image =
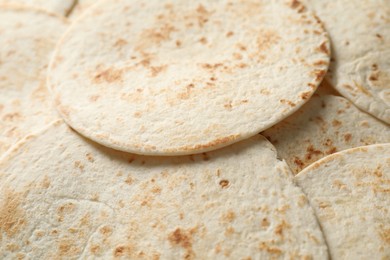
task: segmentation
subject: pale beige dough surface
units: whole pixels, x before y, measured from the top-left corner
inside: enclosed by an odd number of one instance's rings
[[[88,9],[85,14],[72,25],[58,46],[50,68],[49,81],[58,109],[68,124],[87,137],[106,146],[120,150],[141,154],[158,155],[173,155],[198,153],[219,148],[250,137],[278,122],[299,108],[314,91],[326,72],[329,59],[328,38],[319,21],[295,1],[247,1],[236,3],[222,0],[208,1],[204,0],[190,1],[150,1],[116,0],[103,2]]]
[[[60,17],[40,10],[27,7],[5,6],[0,6],[0,29],[1,33],[0,42],[0,151],[0,158],[7,149],[23,137],[31,132],[41,128],[53,120],[59,119],[52,103],[46,87],[46,73],[49,59],[57,41],[67,26],[67,22]]]
[[[59,257],[70,259],[87,258],[111,259],[115,257],[126,259],[226,259],[243,259],[250,256],[254,259],[303,259],[308,258],[327,259],[327,249],[317,222],[306,198],[298,187],[293,184],[292,175],[285,162],[278,160],[274,148],[264,137],[257,135],[247,140],[219,150],[194,156],[170,157],[147,157],[118,152],[93,143],[72,131],[60,120],[40,133],[30,136],[18,144],[0,164],[0,258],[12,258],[26,256],[36,259],[51,259]]]
[[[390,144],[377,144],[352,149],[331,155],[313,164],[304,170],[295,177],[297,184],[302,187],[315,211],[325,236],[332,259],[390,259],[390,213],[389,209],[390,201]]]
[[[304,0],[308,7],[315,11],[318,16],[323,22],[331,38],[332,48],[332,55],[334,60],[331,64],[329,77],[335,87],[340,93],[351,101],[361,109],[390,124],[390,1],[386,0],[341,0],[333,1],[311,0]]]
[[[351,102],[344,98],[339,96],[329,95],[331,89],[322,84],[319,88],[317,93],[300,109],[291,116],[267,130],[262,132],[275,146],[281,158],[285,159],[292,171],[296,174],[312,163],[330,154],[347,149],[370,144],[390,142],[390,126],[355,107]]]

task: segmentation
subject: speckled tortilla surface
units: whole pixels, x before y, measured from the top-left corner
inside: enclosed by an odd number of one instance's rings
[[[273,143],[276,148],[280,157],[286,160],[294,174],[298,174],[300,171],[314,162],[330,154],[352,148],[367,145],[382,143],[390,143],[390,128],[388,125],[355,107],[349,100],[339,96],[329,95],[329,86],[321,85],[317,92],[302,108],[286,119],[262,133]]]
[[[158,155],[177,155],[199,153],[220,148],[252,136],[278,122],[292,113],[305,103],[315,90],[325,74],[328,66],[330,52],[328,39],[321,23],[297,1],[245,1],[241,3],[222,0],[207,1],[203,0],[189,1],[150,0],[146,1],[117,0],[101,2],[90,8],[71,27],[58,45],[50,67],[49,82],[57,108],[67,123],[86,137],[111,148],[139,154]]]
[[[390,213],[389,209],[390,201],[390,144],[377,144],[346,150],[329,156],[313,164],[294,177],[297,183],[307,195],[311,204],[314,208],[329,248],[331,259],[390,259]]]
[[[304,0],[308,7],[315,11],[318,16],[323,22],[331,38],[332,44],[332,62],[330,68],[329,79],[338,91],[361,109],[389,124],[390,124],[390,1],[386,0],[340,0],[336,1]]]
[[[0,164],[0,251],[0,257],[6,259],[21,257],[45,259],[61,258],[74,259],[89,257],[104,259],[121,258],[130,259],[244,259],[250,257],[254,259],[288,258],[301,259],[328,259],[327,249],[318,224],[304,194],[292,181],[292,175],[285,162],[278,160],[273,146],[260,135],[219,150],[199,155],[175,157],[150,157],[133,155],[112,150],[88,141],[59,121],[40,133],[28,137],[12,149]]]
[[[44,11],[28,7],[4,5],[0,7],[0,29],[1,33],[0,42],[0,157],[4,154],[6,150],[26,135],[43,127],[54,120],[60,119],[52,104],[51,98],[46,87],[46,72],[50,57],[57,41],[67,26],[67,22],[60,17]]]

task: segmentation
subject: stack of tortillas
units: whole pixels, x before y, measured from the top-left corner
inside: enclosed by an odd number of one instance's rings
[[[352,1],[292,0],[195,1],[173,0],[34,1],[0,1],[0,259],[368,259],[390,259],[390,2],[383,0]]]

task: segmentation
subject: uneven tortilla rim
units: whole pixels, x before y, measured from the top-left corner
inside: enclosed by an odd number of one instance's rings
[[[31,5],[27,5],[15,3],[3,3],[5,4],[0,4],[0,12],[3,12],[7,10],[20,11],[28,12],[32,12],[44,14],[62,20],[63,23],[69,24],[69,20],[66,17],[59,14],[43,8]]]
[[[92,13],[94,8],[89,8],[76,18],[72,23],[65,31],[57,43],[52,54],[52,58],[49,63],[46,81],[46,84],[53,98],[56,109],[66,123],[73,129],[85,137],[104,146],[120,151],[142,155],[153,156],[175,156],[197,154],[214,150],[219,149],[249,138],[258,134],[275,125],[291,115],[301,108],[310,98],[315,92],[321,83],[325,78],[330,65],[331,55],[330,37],[323,23],[313,11],[309,10],[298,0],[291,0],[291,8],[296,10],[297,14],[304,12],[314,18],[319,26],[322,30],[323,41],[320,47],[325,49],[326,59],[324,58],[326,69],[320,71],[318,75],[313,76],[313,82],[308,83],[311,88],[310,94],[305,98],[300,99],[292,108],[290,107],[287,113],[278,116],[278,120],[274,120],[272,124],[260,127],[250,132],[234,134],[215,139],[206,143],[200,143],[193,145],[163,149],[156,149],[156,147],[143,144],[137,144],[129,142],[121,142],[114,140],[106,133],[102,134],[89,131],[80,124],[74,123],[68,113],[62,106],[59,97],[55,96],[50,81],[50,75],[55,63],[55,58],[64,41],[77,25],[78,21]],[[92,5],[92,7],[97,7],[109,1],[104,0]]]
[[[37,6],[17,3],[3,3],[1,4],[0,5],[0,13],[5,12],[21,12],[25,13],[43,15],[52,18],[57,19],[62,22],[65,26],[69,25],[69,20],[65,17],[57,13]],[[13,147],[14,146],[21,141],[25,139],[25,137],[31,135],[29,134],[20,139],[15,143],[12,144],[4,153],[0,154],[0,161],[4,158]],[[51,125],[51,121],[44,126],[43,125],[41,129],[46,129],[47,125]],[[49,100],[52,98],[49,96],[45,97]],[[46,89],[48,89],[46,83]],[[55,119],[53,120],[57,120],[59,119]]]
[[[294,176],[294,179],[299,178],[304,175],[312,175],[311,171],[313,171],[321,167],[325,164],[333,161],[337,158],[345,156],[345,155],[354,154],[357,152],[366,152],[371,149],[376,149],[380,147],[389,147],[390,149],[390,143],[377,143],[379,144],[374,144],[363,146],[356,147],[340,151],[324,157],[317,161],[311,164]]]

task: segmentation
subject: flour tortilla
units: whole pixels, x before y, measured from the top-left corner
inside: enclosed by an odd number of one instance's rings
[[[0,164],[0,235],[0,258],[14,258],[19,254],[42,259],[61,257],[72,259],[80,257],[98,257],[107,260],[115,256],[136,259],[183,259],[242,259],[250,256],[256,259],[314,257],[318,259],[327,259],[327,249],[313,213],[300,189],[293,184],[291,173],[284,162],[277,159],[274,147],[263,137],[258,135],[229,147],[201,155],[177,157],[145,157],[118,152],[93,143],[72,131],[61,120],[39,134],[30,136],[16,146]]]
[[[0,29],[1,33],[0,42],[0,59],[1,61],[0,72],[0,157],[11,146],[30,132],[38,130],[54,120],[58,119],[58,116],[50,101],[50,97],[46,88],[46,72],[49,61],[49,57],[53,50],[57,41],[65,29],[66,25],[66,21],[59,17],[41,10],[26,7],[6,5],[7,6],[0,6]]]
[[[390,214],[389,210],[390,200],[390,144],[378,144],[348,150],[331,155],[315,163],[298,174],[295,178],[297,182],[303,189],[315,210],[326,239],[332,259],[390,259]]]
[[[235,4],[222,0],[208,1],[204,0],[171,2],[167,0],[136,1],[132,0],[102,1],[87,10],[85,14],[75,21],[58,46],[49,72],[49,83],[57,103],[57,107],[67,123],[79,132],[97,142],[109,147],[138,154],[161,155],[191,154],[216,149],[252,136],[276,123],[298,109],[316,89],[327,69],[329,56],[328,39],[319,21],[295,1],[247,1]]]
[[[312,163],[330,154],[343,150],[364,145],[390,142],[390,127],[381,121],[361,111],[345,98],[326,94],[327,89],[325,88],[316,94],[298,111],[286,119],[263,133],[275,146],[281,158],[285,159],[295,175]],[[318,90],[323,89],[321,85]]]
[[[340,93],[351,101],[357,106],[363,110],[384,121],[390,124],[390,1],[386,0],[341,0],[337,1],[305,0],[304,2],[315,11],[324,24],[330,35],[333,49],[332,50],[334,61],[331,65],[330,70],[330,78],[333,84]]]
[[[25,5],[34,6],[45,9],[49,11],[54,12],[61,15],[67,15],[71,10],[76,1],[77,0],[0,0],[0,5],[7,4],[20,4]]]

